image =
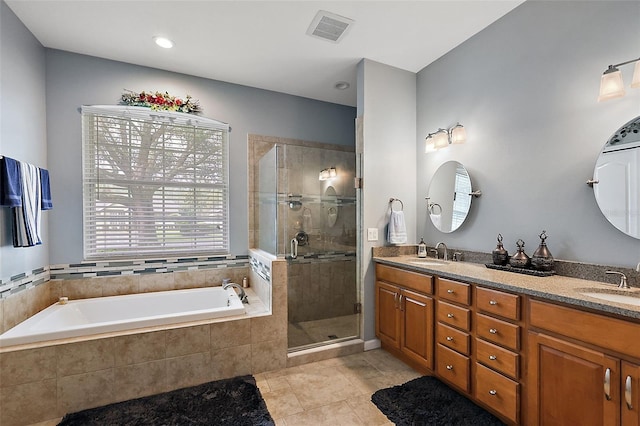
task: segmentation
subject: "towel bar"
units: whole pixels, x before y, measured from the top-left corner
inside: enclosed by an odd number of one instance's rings
[[[398,201],[401,205],[401,211],[403,210],[404,206],[403,207],[403,203],[400,199],[394,198],[390,198],[389,200],[389,204],[392,211],[393,211],[393,203],[394,201]]]

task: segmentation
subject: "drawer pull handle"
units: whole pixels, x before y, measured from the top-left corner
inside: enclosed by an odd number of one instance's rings
[[[499,303],[495,300],[490,300],[489,303],[491,305],[496,305]]]
[[[494,334],[498,334],[498,333],[497,329],[493,328],[490,328],[489,331],[489,333]]]
[[[633,410],[632,399],[632,378],[631,376],[627,376],[625,382],[625,398],[626,404],[629,410]]]
[[[447,318],[454,318],[454,314],[452,313],[448,313],[447,316]]]
[[[454,292],[454,290],[452,289],[448,289],[447,292],[449,294],[453,294]]]
[[[611,400],[611,392],[610,394],[611,388],[611,372],[610,368],[607,368],[605,372],[604,383],[604,389],[605,397],[607,401]]]
[[[490,390],[489,393],[491,395],[496,395],[497,393],[497,391],[495,390]]]
[[[454,339],[453,337],[449,336],[447,336],[446,339],[448,341],[453,341]]]
[[[453,365],[446,365],[446,369],[449,370],[453,370]]]
[[[489,360],[495,360],[498,358],[494,355],[490,355],[489,358]]]

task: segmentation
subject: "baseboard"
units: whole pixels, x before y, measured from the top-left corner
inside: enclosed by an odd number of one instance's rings
[[[381,341],[378,339],[372,339],[364,342],[364,351],[367,351],[377,349],[381,347]]]

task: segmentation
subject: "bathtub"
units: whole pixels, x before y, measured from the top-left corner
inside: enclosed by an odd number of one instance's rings
[[[178,290],[74,300],[63,303],[59,302],[52,305],[0,335],[0,347],[40,342],[44,341],[136,329],[138,328],[182,323],[245,314],[245,308],[233,288],[225,290],[221,287],[209,287],[205,288]]]

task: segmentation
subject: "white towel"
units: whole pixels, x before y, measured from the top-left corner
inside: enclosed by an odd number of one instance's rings
[[[22,193],[22,206],[13,208],[14,217],[13,238],[13,243],[14,247],[31,247],[42,243],[40,235],[41,219],[41,198],[40,171],[38,167],[25,162],[20,162]]]
[[[434,226],[439,230],[441,229],[441,221],[442,217],[441,214],[430,214],[430,218]]]
[[[313,226],[311,210],[309,208],[305,208],[303,211],[302,217],[303,219],[302,230],[307,233],[311,233],[312,231]]]
[[[393,211],[392,209],[390,216],[388,227],[388,242],[391,244],[403,244],[407,242],[407,236],[405,220],[403,211]]]

